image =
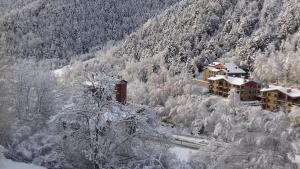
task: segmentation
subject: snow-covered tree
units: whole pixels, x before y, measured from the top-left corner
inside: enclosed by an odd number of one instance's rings
[[[58,58],[68,62],[72,56],[93,52],[101,48],[110,41],[116,41],[121,40],[150,18],[176,2],[178,0],[173,0],[161,1],[157,0],[149,2],[147,1],[141,1],[127,0],[123,1],[115,0],[89,1],[83,1],[77,0],[73,1],[63,0],[58,0],[50,1],[44,0],[40,1],[32,0],[15,0],[9,1],[5,0],[0,3],[1,16],[0,29],[2,30],[0,34],[0,50],[1,57],[14,57],[25,58],[34,57],[38,59],[51,58]]]
[[[195,156],[190,163],[194,163],[204,165],[200,162],[207,161],[203,164],[208,168],[266,168],[286,168],[293,169],[297,166],[291,162],[289,155],[293,156],[294,152],[291,143],[294,139],[294,134],[293,130],[289,128],[289,121],[287,115],[282,112],[274,113],[267,111],[263,111],[257,108],[245,106],[239,106],[239,113],[235,114],[232,112],[230,106],[224,101],[220,101],[211,105],[213,111],[210,117],[206,119],[205,129],[208,135],[213,135],[218,142],[210,141],[208,146],[208,150],[204,151],[199,150],[200,155]],[[209,130],[209,126],[215,129],[213,130]],[[226,111],[226,106],[227,108],[230,111]],[[208,120],[213,118],[215,120]]]
[[[59,108],[62,100],[61,99],[60,91],[56,84],[56,80],[51,72],[47,62],[39,63],[38,64],[31,60],[27,61],[20,61],[16,62],[14,67],[10,70],[12,71],[6,78],[7,82],[6,85],[9,85],[7,99],[10,99],[10,109],[9,113],[11,118],[6,118],[9,122],[9,126],[7,126],[6,130],[9,134],[5,136],[12,141],[6,144],[10,146],[8,148],[12,154],[19,154],[19,160],[31,160],[35,158],[34,153],[36,154],[37,148],[32,145],[40,141],[34,139],[47,135],[47,123],[50,118]],[[54,142],[50,144],[56,144]],[[42,134],[44,131],[45,135]]]
[[[297,126],[300,124],[300,108],[298,107],[293,107],[291,112],[289,114],[290,121],[292,122],[292,125]]]
[[[100,63],[91,63],[83,69],[82,74],[76,78],[77,83],[72,83],[75,89],[72,95],[72,103],[56,116],[53,121],[56,125],[55,130],[61,137],[65,152],[69,152],[65,156],[69,156],[68,163],[75,166],[79,165],[95,169],[102,168],[120,167],[137,168],[144,166],[162,166],[158,155],[163,153],[160,148],[148,147],[144,141],[148,137],[155,136],[156,131],[152,129],[157,125],[156,119],[153,112],[142,107],[130,106],[125,106],[116,102],[115,97],[115,87],[116,81],[109,68],[94,66]],[[84,158],[83,163],[77,162],[78,158]]]
[[[267,82],[277,83],[281,85],[297,86],[300,79],[298,75],[299,73],[299,66],[300,62],[299,55],[299,50],[296,49],[299,44],[298,40],[300,36],[298,32],[294,37],[290,37],[285,41],[283,41],[280,47],[280,51],[276,49],[274,45],[269,46],[264,53],[258,53],[256,58],[254,68],[255,66],[255,74],[260,81]]]
[[[240,104],[240,96],[238,92],[237,94],[237,89],[233,88],[235,89],[232,89],[229,91],[228,102],[230,106],[234,111],[238,111],[235,109],[238,108]]]

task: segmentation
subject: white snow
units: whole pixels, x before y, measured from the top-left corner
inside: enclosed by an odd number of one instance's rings
[[[294,160],[292,161],[297,164],[298,168],[299,169],[300,169],[300,155],[296,155]]]
[[[209,66],[214,67],[223,63],[219,62],[214,62],[210,64],[209,65]]]
[[[56,77],[59,78],[63,77],[63,76],[71,70],[71,67],[72,66],[68,65],[64,67],[63,68],[54,70],[53,72]]]
[[[247,81],[243,78],[232,77],[228,77],[227,80],[229,83],[236,85],[242,85],[246,83]]]
[[[225,76],[223,75],[217,75],[213,77],[209,77],[208,80],[220,80],[225,78]]]
[[[226,69],[227,72],[230,73],[240,74],[247,73],[245,71],[240,68],[235,64],[231,62],[232,63],[225,63],[224,65]]]
[[[212,64],[208,64],[210,65],[206,68],[209,68],[210,71],[214,71],[217,72],[223,70],[228,73],[231,74],[245,74],[246,72],[240,68],[234,63],[230,62],[231,63],[225,63],[224,65],[225,69],[218,69],[215,67],[219,65],[223,63],[218,62],[213,62]]]
[[[299,140],[292,143],[292,147],[294,148],[296,155],[295,154],[295,159],[292,158],[291,160],[295,163],[297,164],[298,168],[299,169],[300,169],[300,156],[299,152],[300,148],[299,150],[300,146],[300,142],[299,141]]]
[[[38,166],[36,166],[32,164],[28,164],[17,162],[11,161],[13,160],[4,159],[0,159],[0,169],[46,169],[46,168]]]
[[[189,148],[185,148],[176,146],[171,148],[168,150],[172,153],[174,153],[179,160],[187,162],[190,158],[191,156],[195,155],[198,151],[199,150],[194,150]]]

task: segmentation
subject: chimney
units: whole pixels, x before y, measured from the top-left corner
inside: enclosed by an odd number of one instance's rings
[[[292,89],[291,88],[287,88],[287,93],[291,93],[292,91]]]

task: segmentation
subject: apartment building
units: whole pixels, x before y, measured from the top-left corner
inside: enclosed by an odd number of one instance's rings
[[[257,82],[243,78],[236,77],[232,77],[225,75],[216,75],[218,76],[208,78],[209,84],[209,90],[211,93],[225,97],[227,97],[230,90],[234,88],[237,90],[237,94],[239,94],[241,100],[244,101],[250,101],[259,100],[258,96],[260,92],[260,86]]]
[[[285,111],[286,112],[290,112],[293,106],[300,106],[300,90],[296,89],[288,88],[280,86],[271,85],[267,87],[262,89],[261,90],[261,96],[262,104],[262,108],[265,109],[275,112],[281,110]]]

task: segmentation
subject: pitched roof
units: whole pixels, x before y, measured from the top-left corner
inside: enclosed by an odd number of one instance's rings
[[[240,74],[247,73],[245,71],[240,68],[235,64],[231,62],[229,63],[225,63],[225,65],[224,63],[225,69],[227,72],[228,73]]]
[[[223,75],[216,75],[218,76],[208,78],[208,80],[213,80],[213,81],[217,80],[221,80],[221,79],[225,80],[230,83],[234,85],[239,85],[239,86],[244,84],[248,82],[250,82],[244,79],[245,78],[231,77],[229,76],[227,77]]]
[[[261,92],[273,91],[276,90],[281,92],[293,98],[299,98],[300,96],[300,90],[296,89],[293,89],[281,86],[271,85],[267,88],[265,88],[261,89]],[[291,89],[290,93],[289,91],[288,93],[288,89]]]

